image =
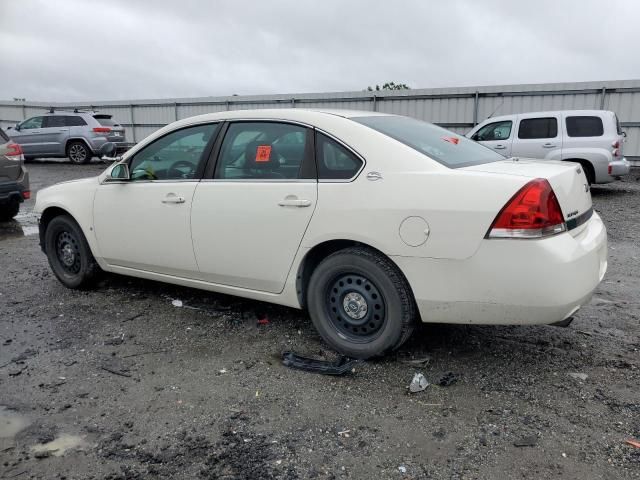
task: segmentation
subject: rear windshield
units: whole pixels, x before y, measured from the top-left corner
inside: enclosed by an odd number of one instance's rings
[[[4,131],[0,127],[0,139],[4,140],[5,142],[10,140],[9,139],[9,138]]]
[[[504,160],[503,156],[469,139],[432,124],[407,117],[399,116],[372,116],[351,118],[357,122],[369,127],[390,137],[414,149],[440,163],[450,168],[458,168]]]
[[[109,116],[94,116],[95,119],[103,126],[118,126],[120,125]]]

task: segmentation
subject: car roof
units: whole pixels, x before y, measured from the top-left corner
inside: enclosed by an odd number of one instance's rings
[[[517,116],[524,115],[554,115],[567,114],[579,116],[600,116],[604,114],[612,114],[615,112],[603,110],[556,110],[554,111],[541,111],[523,112],[490,117],[482,121],[481,124],[511,119]]]
[[[296,121],[306,123],[338,117],[348,119],[360,117],[375,116],[394,116],[390,114],[368,111],[328,109],[279,108],[281,109],[258,109],[234,110],[211,113],[204,114],[183,119],[177,121],[172,125],[186,125],[200,122],[220,120],[247,119],[264,119]]]

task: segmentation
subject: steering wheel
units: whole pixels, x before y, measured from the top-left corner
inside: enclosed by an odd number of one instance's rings
[[[167,176],[171,178],[175,176],[171,173],[177,173],[177,176],[183,178],[192,178],[195,173],[195,166],[192,162],[185,160],[178,160],[169,167],[167,171]],[[188,171],[186,173],[180,170],[179,171],[179,167],[187,167]]]

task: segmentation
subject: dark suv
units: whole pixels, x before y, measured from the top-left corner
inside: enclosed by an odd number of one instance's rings
[[[130,145],[126,143],[125,128],[112,119],[111,115],[98,113],[93,111],[72,111],[52,110],[45,114],[29,118],[13,127],[8,129],[8,133],[15,142],[21,145],[26,160],[41,157],[67,157],[74,163],[85,163],[98,153],[103,145],[107,142],[113,142],[119,152],[125,151]]]
[[[24,165],[24,159],[21,147],[20,145],[10,140],[6,133],[0,128],[0,221],[7,221],[16,216],[23,201],[30,198],[29,181],[29,177]]]

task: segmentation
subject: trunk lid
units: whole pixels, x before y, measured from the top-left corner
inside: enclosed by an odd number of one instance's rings
[[[572,230],[588,220],[592,213],[592,202],[589,185],[581,166],[577,163],[554,161],[541,161],[530,159],[511,159],[507,160],[467,167],[463,170],[520,176],[532,179],[539,178],[547,179],[555,193],[561,208],[568,230]]]

